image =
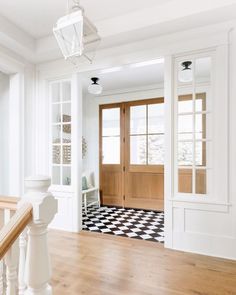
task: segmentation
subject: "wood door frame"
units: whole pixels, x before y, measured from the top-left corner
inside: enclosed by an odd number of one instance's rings
[[[157,98],[151,98],[133,101],[126,102],[125,105],[125,122],[127,122],[128,126],[125,126],[125,179],[128,179],[128,174],[131,173],[136,172],[154,174],[163,174],[163,179],[164,177],[164,165],[148,165],[147,163],[144,165],[136,165],[130,164],[130,125],[129,127],[130,121],[130,107],[135,106],[144,105],[159,104],[164,103],[164,97],[159,97]],[[157,210],[164,210],[164,195],[165,195],[164,191],[163,192],[163,202],[160,202],[160,208]],[[128,188],[125,184],[125,193],[126,199],[128,202]],[[156,209],[153,207],[155,203],[149,204],[150,205],[149,209]],[[143,209],[148,209],[143,205],[142,205]],[[144,135],[148,136],[148,133],[146,129],[146,134]],[[163,182],[163,190],[164,190],[164,181]],[[147,121],[148,119],[148,115],[146,119]],[[127,206],[130,207],[130,205]]]
[[[99,105],[99,186],[101,199],[101,203],[103,204],[102,183],[102,132],[102,112],[104,109],[119,108],[120,108],[120,167],[124,167],[125,163],[124,162],[124,132],[125,128],[124,123],[125,125],[124,108],[124,103],[122,102],[120,103],[103,104]],[[122,181],[121,185],[122,197],[122,207],[124,207],[124,190],[125,192],[124,185],[124,173],[122,173]],[[104,164],[108,166],[114,165],[112,164]]]
[[[128,111],[131,106],[136,106],[140,105],[151,104],[164,103],[164,97],[160,97],[156,98],[150,98],[124,102],[120,102],[107,104],[103,104],[99,105],[99,178],[101,198],[101,202],[103,203],[102,185],[102,167],[104,164],[102,164],[102,111],[105,109],[120,108],[120,164],[123,170],[122,173],[122,181],[121,185],[122,189],[122,205],[124,208],[125,202],[126,189],[125,184],[125,179],[128,166],[132,167],[131,168],[131,172],[137,172],[145,170],[145,172],[154,173],[159,173],[164,175],[164,165],[133,165],[129,165],[129,161],[130,153],[128,149],[130,148],[129,143],[129,129],[126,125],[128,121],[129,117],[127,119]],[[109,166],[109,164],[105,164],[105,165]],[[163,197],[163,203],[164,201],[164,195]]]

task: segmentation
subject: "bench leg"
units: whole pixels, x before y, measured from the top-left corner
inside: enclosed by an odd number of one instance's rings
[[[97,192],[98,202],[98,207],[100,208],[101,205],[100,200],[100,192],[99,188]]]
[[[87,216],[87,195],[85,192],[84,197],[84,207],[85,213]]]

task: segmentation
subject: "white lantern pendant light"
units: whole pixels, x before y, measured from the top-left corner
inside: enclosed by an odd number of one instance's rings
[[[185,61],[181,63],[182,68],[183,67],[179,72],[179,81],[182,82],[191,82],[193,78],[193,74],[192,69],[191,67],[192,63],[191,61]]]
[[[98,85],[99,78],[95,77],[93,77],[92,79],[91,77],[92,84],[89,85],[88,90],[89,93],[94,95],[98,95],[101,94],[103,89],[101,85],[99,83]]]
[[[84,22],[83,9],[79,5],[79,1],[74,0],[75,5],[72,8],[72,12],[63,17],[58,20],[56,25],[53,29],[53,31],[59,46],[65,59],[72,57],[77,57],[83,54],[84,47],[83,40]]]

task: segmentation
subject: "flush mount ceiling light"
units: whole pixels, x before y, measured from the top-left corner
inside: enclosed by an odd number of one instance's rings
[[[191,82],[193,77],[192,68],[191,69],[192,62],[190,61],[185,61],[181,63],[182,68],[183,67],[179,72],[179,81],[182,82]]]
[[[93,77],[92,79],[91,77],[92,84],[90,84],[88,88],[88,92],[91,94],[97,95],[101,94],[103,89],[101,85],[99,83],[98,85],[99,78],[95,77]]]
[[[55,27],[53,28],[53,32],[63,55],[65,59],[72,59],[76,57],[84,56],[91,61],[91,59],[84,49],[85,45],[89,45],[90,51],[96,50],[98,46],[92,46],[100,41],[100,37],[98,36],[96,27],[84,16],[84,9],[80,5],[80,0],[73,0],[73,5],[70,9],[70,2],[71,1],[67,0],[67,15],[66,15],[58,20]]]

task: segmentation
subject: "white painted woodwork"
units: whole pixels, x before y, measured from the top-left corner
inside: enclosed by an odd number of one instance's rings
[[[4,259],[6,266],[6,287],[7,287],[6,291],[6,295],[15,295],[18,293],[17,290],[18,286],[17,285],[17,276],[18,258],[18,254],[19,256],[18,249],[18,240],[17,240],[10,249],[5,256],[5,259]]]
[[[50,178],[39,176],[41,177],[31,177],[25,180],[26,192],[22,201],[23,202],[31,202],[33,206],[33,221],[28,226],[28,241],[25,268],[25,280],[27,287],[25,294],[32,295],[48,295],[52,294],[52,290],[49,284],[51,274],[51,270],[49,256],[47,240],[47,229],[48,225],[52,220],[57,211],[57,202],[53,196],[48,191],[50,184]]]
[[[24,295],[25,289],[26,291],[25,274],[25,263],[26,259],[27,241],[27,229],[25,229],[21,234],[19,238],[19,264],[18,283],[18,287],[19,295]]]
[[[5,255],[4,259],[0,263],[0,294],[13,295],[52,295],[52,289],[49,283],[51,275],[51,271],[47,240],[48,224],[52,221],[57,211],[57,201],[48,191],[50,183],[50,178],[42,176],[37,177],[30,177],[25,180],[26,193],[19,203],[17,208],[19,208],[25,203],[31,203],[33,207],[33,216],[32,220],[21,234]],[[13,210],[4,210],[0,210],[0,227],[4,226],[9,219],[13,216]]]

